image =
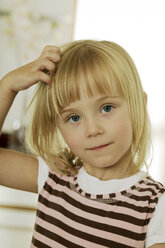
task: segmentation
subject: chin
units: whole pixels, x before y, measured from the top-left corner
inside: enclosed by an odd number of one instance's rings
[[[97,160],[90,164],[94,166],[94,167],[101,168],[106,168],[114,166],[117,162],[119,160],[114,160],[116,159],[112,160],[113,159],[110,160],[97,159]]]
[[[109,158],[103,158],[105,159],[101,158],[96,160],[95,162],[95,166],[98,167],[103,167],[101,168],[106,167],[111,167],[116,165],[120,160],[120,158],[118,157],[113,157]]]

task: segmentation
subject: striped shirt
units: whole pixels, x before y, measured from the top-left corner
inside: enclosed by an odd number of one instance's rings
[[[39,197],[36,220],[35,228],[31,247],[46,248],[62,247],[77,248],[83,247],[90,248],[102,248],[106,247],[117,248],[137,248],[144,247],[146,237],[147,227],[154,213],[156,205],[160,196],[165,192],[165,188],[159,183],[148,177],[141,180],[135,185],[126,190],[120,192],[103,195],[94,195],[84,192],[79,186],[77,180],[77,176],[73,177],[65,176],[60,176],[51,171],[50,171],[48,179],[40,193]]]

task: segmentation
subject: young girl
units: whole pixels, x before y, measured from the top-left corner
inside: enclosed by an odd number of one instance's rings
[[[36,221],[31,247],[47,248],[62,247],[76,248],[83,247],[101,248],[105,247],[116,248],[138,248],[142,247],[165,248],[165,217],[164,213],[165,195],[165,188],[140,169],[146,164],[150,143],[150,132],[146,103],[146,96],[143,91],[139,77],[133,61],[123,48],[113,42],[88,40],[72,42],[60,49],[53,46],[46,47],[39,58],[33,62],[7,74],[0,82],[0,125],[2,126],[9,109],[18,92],[38,83],[31,107],[33,111],[32,117],[27,129],[27,142],[34,155],[22,154],[17,152],[0,149],[0,181],[1,185],[23,190],[39,193]]]

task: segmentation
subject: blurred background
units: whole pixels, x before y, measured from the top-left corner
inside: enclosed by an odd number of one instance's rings
[[[152,129],[153,151],[153,159],[149,171],[154,178],[165,184],[165,109],[165,101],[164,97],[165,87],[165,71],[164,67],[165,49],[165,37],[164,33],[165,19],[165,0],[56,0],[0,0],[0,56],[1,60],[0,73],[0,79],[8,72],[38,57],[46,44],[59,46],[69,41],[81,39],[103,39],[116,42],[126,49],[133,59],[136,65],[140,75],[144,89],[148,96],[148,109],[151,121]],[[0,247],[7,248],[29,248],[34,224],[37,199],[37,195],[17,190],[10,189],[0,186]],[[16,150],[24,151],[24,139],[25,113],[27,105],[32,94],[33,89],[18,94],[5,122],[0,140],[0,146]]]

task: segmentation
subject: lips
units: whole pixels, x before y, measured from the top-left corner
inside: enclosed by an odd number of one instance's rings
[[[89,150],[93,150],[91,151],[96,150],[101,150],[105,148],[111,144],[109,143],[107,144],[106,144],[94,147],[86,149]]]

